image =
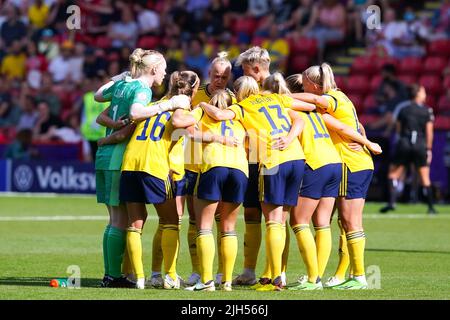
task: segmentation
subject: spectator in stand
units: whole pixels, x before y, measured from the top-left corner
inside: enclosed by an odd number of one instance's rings
[[[390,130],[393,119],[392,115],[396,106],[401,102],[408,99],[408,95],[406,87],[396,76],[396,69],[394,65],[390,64],[387,64],[383,66],[381,74],[382,76],[382,80],[375,94],[375,98],[377,105],[377,114],[381,115],[380,119],[367,125],[367,128],[371,130],[383,130],[383,136],[388,137],[390,134]]]
[[[44,29],[41,35],[41,39],[38,43],[38,52],[41,54],[45,55],[47,61],[51,61],[52,60],[59,55],[59,47],[57,43],[53,38],[54,34],[53,30],[49,29]]]
[[[21,129],[17,134],[15,140],[9,145],[7,147],[5,151],[4,157],[8,159],[19,160],[30,160],[38,157],[39,153],[36,149],[32,148],[32,129]]]
[[[38,115],[37,122],[33,129],[33,135],[34,139],[42,141],[47,141],[53,139],[52,130],[63,127],[64,123],[57,117],[51,114],[49,106],[46,102],[43,101],[38,104]]]
[[[199,75],[202,79],[202,81],[206,80],[208,76],[208,70],[209,60],[207,56],[203,52],[203,47],[204,45],[200,38],[196,37],[190,40],[188,49],[184,56],[185,58],[184,60],[188,68],[192,70],[195,69],[200,71]]]
[[[50,109],[50,113],[55,116],[59,117],[61,110],[61,102],[57,94],[54,92],[54,88],[52,78],[49,73],[45,73],[42,77],[41,86],[39,90],[36,95],[37,102],[46,102]]]
[[[298,0],[295,7],[290,16],[290,19],[281,24],[281,28],[286,31],[293,31],[293,34],[298,37],[302,32],[303,28],[305,28],[310,20],[312,15],[314,5],[314,1],[310,0]]]
[[[26,38],[27,34],[27,29],[25,24],[20,20],[19,9],[8,3],[5,8],[5,14],[7,18],[5,22],[1,25],[1,29],[0,31],[2,43],[4,48],[8,48],[12,46],[13,42],[18,41],[22,47],[26,44],[27,40]]]
[[[110,26],[108,35],[112,40],[113,38],[112,45],[115,48],[120,48],[125,46],[131,48],[135,48],[139,29],[137,23],[135,22],[133,14],[131,10],[128,6],[125,6],[121,14],[121,20],[118,22],[113,22]]]
[[[134,11],[137,16],[137,20],[139,29],[139,35],[158,35],[160,27],[160,18],[158,13],[147,8],[146,3],[148,2],[145,0],[139,0],[134,5]],[[150,49],[149,47],[145,49]]]
[[[339,42],[345,39],[347,19],[345,7],[337,0],[323,0],[318,5],[313,7],[313,9],[310,20],[307,25],[303,30],[303,34],[316,39],[318,43],[318,58],[320,62],[323,61],[325,48],[328,43],[333,42]]]
[[[230,33],[228,32],[223,32],[219,40],[219,45],[217,51],[219,52],[224,51],[228,53],[228,54],[227,58],[232,62],[238,57],[241,52],[238,46],[232,42],[232,37]]]
[[[441,5],[440,9],[436,10],[434,16],[432,20],[432,24],[435,29],[435,33],[433,37],[433,38],[437,39],[438,38],[450,38],[450,0],[444,0],[442,4]]]
[[[6,76],[9,79],[18,79],[20,80],[24,78],[26,69],[26,56],[22,49],[22,46],[19,40],[15,40],[12,44],[10,51],[10,53],[6,55],[3,59],[1,66],[1,74]]]
[[[65,23],[67,19],[67,8],[71,5],[73,4],[73,0],[55,0],[52,4],[50,10],[49,19],[48,17],[49,26],[53,27],[57,24],[61,23]]]
[[[54,83],[60,83],[64,81],[70,81],[77,82],[81,81],[81,73],[82,64],[80,64],[79,58],[74,55],[74,51],[75,47],[72,41],[67,40],[62,43],[61,47],[61,51],[60,55],[55,58],[50,62],[48,70],[52,75]]]
[[[269,1],[267,0],[249,0],[248,3],[248,10],[247,15],[258,19],[264,17],[269,11]]]
[[[108,63],[102,56],[102,49],[95,49],[91,47],[86,47],[84,54],[83,70],[83,74],[84,74],[86,78],[92,78],[98,75],[101,70],[106,71]]]
[[[275,24],[275,15],[274,17],[273,13],[262,18],[258,24],[257,28],[254,31],[254,36],[259,37],[267,38],[268,37],[270,32],[270,28]],[[247,34],[239,33],[238,36],[243,36],[241,35],[250,36]]]
[[[20,116],[18,124],[16,129],[19,130],[24,129],[28,129],[33,130],[37,123],[39,114],[36,110],[36,101],[34,97],[28,94],[28,89],[22,88],[20,101],[20,105],[22,109],[22,112]]]
[[[20,117],[20,111],[12,102],[10,91],[10,82],[5,77],[1,77],[0,80],[0,128],[11,127],[17,124]]]
[[[209,17],[209,25],[206,31],[210,34],[217,36],[221,34],[225,31],[223,20],[223,18],[227,11],[226,10],[222,1],[220,0],[212,0],[210,5],[208,9],[207,10]]]
[[[289,44],[280,34],[278,25],[273,24],[270,29],[269,34],[269,38],[262,43],[262,47],[266,49],[269,53],[271,59],[271,63],[270,65],[271,69],[271,73],[278,71],[286,74],[287,68],[287,63],[289,55]]]
[[[27,81],[31,88],[38,89],[41,85],[42,73],[47,71],[48,63],[44,55],[38,53],[36,43],[31,40],[27,45],[26,73],[27,77]]]
[[[164,55],[166,59],[167,65],[167,73],[170,74],[175,71],[179,70],[179,67],[183,60],[183,52],[180,48],[181,46],[179,37],[173,36],[171,36],[168,40],[167,45],[167,49],[165,55]]]
[[[31,27],[35,30],[39,30],[45,28],[47,24],[50,12],[50,7],[46,4],[45,4],[43,0],[34,0],[32,5],[28,7],[28,17],[30,24]]]
[[[82,136],[80,130],[80,123],[77,115],[72,114],[68,118],[67,123],[62,123],[61,127],[53,126],[48,129],[47,133],[40,136],[40,141],[53,141],[51,140],[61,141],[67,143],[77,143],[82,141]]]
[[[187,0],[186,7],[187,12],[188,12],[192,17],[193,15],[195,20],[199,20],[203,14],[204,11],[208,8],[210,0]]]

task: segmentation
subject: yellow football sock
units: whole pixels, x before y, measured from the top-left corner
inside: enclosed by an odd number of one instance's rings
[[[162,250],[161,241],[163,229],[163,224],[159,223],[157,228],[155,231],[152,242],[152,272],[161,272],[161,268],[163,260],[163,254]]]
[[[337,268],[334,276],[340,279],[345,279],[346,275],[346,272],[350,262],[347,244],[346,234],[344,229],[340,220],[338,218],[338,224],[340,229],[339,254],[339,260]]]
[[[261,229],[261,222],[251,221],[245,222],[244,245],[244,268],[249,269],[255,270],[257,262],[258,255],[261,243],[262,234]]]
[[[318,268],[316,246],[309,225],[310,224],[297,224],[292,227],[296,237],[298,246],[303,260],[306,266],[308,275],[308,282],[316,283],[318,275]]]
[[[225,232],[221,234],[221,250],[220,255],[222,256],[223,266],[223,273],[222,282],[231,282],[232,280],[233,271],[237,254],[238,248],[238,242],[237,235],[235,231],[228,231],[230,232]]]
[[[353,276],[360,276],[365,275],[364,260],[364,256],[365,244],[366,240],[364,230],[358,231],[352,231],[347,233],[347,242],[350,259],[352,268]]]
[[[270,279],[272,278],[272,274],[269,261],[269,255],[270,255],[268,251],[269,249],[270,248],[266,247],[266,252],[265,265],[264,270],[261,276],[261,278],[266,278]]]
[[[177,258],[179,246],[179,225],[169,224],[164,224],[163,227],[161,239],[161,244],[163,256],[164,266],[164,271],[174,280],[177,278],[176,265]]]
[[[137,279],[145,278],[144,274],[142,258],[142,254],[141,229],[131,227],[127,229],[127,248],[133,271]]]
[[[201,279],[203,283],[213,280],[213,267],[215,252],[215,243],[213,234],[211,230],[206,229],[198,230],[198,234],[196,239],[197,247],[197,253],[199,258],[201,274]]]
[[[124,254],[122,264],[122,274],[124,275],[128,275],[133,274],[132,266],[128,252],[127,246],[125,246]]]
[[[285,223],[282,227],[284,243],[284,247],[282,255],[282,259],[281,272],[286,272],[287,268],[289,252],[290,238],[290,234],[289,229]]]
[[[192,266],[192,270],[193,274],[194,272],[199,274],[200,273],[199,260],[197,253],[197,246],[196,242],[197,232],[196,225],[195,221],[193,221],[189,220],[189,226],[187,235],[189,250],[191,261]]]
[[[272,281],[281,275],[281,265],[282,255],[284,247],[284,243],[282,237],[282,227],[281,223],[273,221],[268,221],[266,224],[266,247],[270,248],[267,250],[269,263],[272,275]]]
[[[330,226],[324,226],[322,227],[315,227],[315,240],[317,249],[317,253],[318,267],[319,277],[322,278],[328,262],[331,252],[332,244],[331,231]]]
[[[217,247],[219,252],[218,255],[218,267],[217,272],[218,274],[222,274],[224,273],[222,255],[220,254],[221,242],[220,220],[220,214],[216,214],[215,217],[217,232],[216,231],[217,237]]]

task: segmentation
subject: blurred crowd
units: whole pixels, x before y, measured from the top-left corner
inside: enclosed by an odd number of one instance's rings
[[[300,53],[307,56],[306,64],[332,58],[333,50],[340,46],[362,46],[393,57],[424,56],[428,40],[450,37],[450,1],[446,0],[429,17],[416,14],[423,8],[424,1],[388,0],[320,0],[138,0],[134,1],[92,0],[79,1],[61,0],[0,0],[0,143],[8,143],[17,138],[8,154],[31,157],[35,156],[34,152],[12,152],[20,145],[30,145],[30,141],[52,141],[73,142],[88,141],[92,142],[103,133],[93,122],[92,116],[84,112],[85,104],[91,104],[91,92],[115,75],[128,68],[128,57],[135,47],[158,50],[164,54],[168,63],[168,71],[188,69],[196,71],[205,83],[208,76],[208,65],[218,51],[228,51],[231,61],[251,45],[260,45],[270,52],[273,68],[287,74],[303,71],[304,65],[296,63],[300,54],[294,47],[301,47],[305,39],[311,39],[315,49]],[[393,96],[397,98],[402,94],[403,86],[395,81],[385,81],[377,91],[380,107],[386,108],[386,91],[394,90]],[[65,23],[71,15],[66,9],[74,4],[80,7],[81,29],[70,30]],[[381,21],[365,9],[370,5],[377,5],[381,10]],[[367,29],[365,24],[374,21],[382,24],[374,29]],[[166,88],[155,88],[155,98],[160,97]],[[241,71],[236,69],[233,74],[238,77]]]

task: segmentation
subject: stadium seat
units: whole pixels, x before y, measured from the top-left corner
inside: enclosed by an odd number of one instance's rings
[[[424,74],[441,74],[442,72],[445,68],[448,60],[442,57],[429,57],[427,58],[426,58],[422,72]]]
[[[263,45],[261,44],[267,39],[264,37],[260,37],[256,36],[252,38],[252,45],[259,46]]]
[[[373,76],[370,82],[370,91],[375,92],[379,87],[382,81],[382,76],[377,74]]]
[[[450,130],[450,117],[448,116],[437,116],[435,119],[434,124],[434,128],[440,130]]]
[[[417,75],[421,73],[423,66],[423,62],[421,58],[413,57],[406,57],[400,61],[398,68],[398,74],[407,75]]]
[[[439,99],[435,109],[436,110],[436,114],[450,114],[450,97],[449,99],[446,95],[442,95]]]
[[[257,26],[257,22],[253,19],[246,16],[247,17],[242,17],[237,19],[233,25],[233,29],[234,33],[243,33],[249,36],[253,35],[254,32]]]
[[[293,73],[300,73],[307,69],[310,65],[310,58],[307,56],[301,55],[297,55],[295,56],[291,56],[290,61],[290,66]]]
[[[357,94],[364,95],[369,91],[370,87],[369,78],[365,76],[361,75],[353,75],[348,78],[347,83],[347,92],[354,94]]]
[[[146,50],[153,49],[157,48],[160,42],[160,41],[159,37],[153,36],[145,36],[141,38],[138,41],[137,47],[142,48]]]
[[[98,38],[97,36],[95,43],[96,47],[103,49],[107,49],[111,48],[112,42],[111,38],[110,38],[106,36],[99,36]]]
[[[387,64],[393,64],[397,69],[399,64],[398,60],[392,57],[385,57],[383,58],[374,58],[375,63],[377,68],[377,72],[380,72],[383,66]]]
[[[347,84],[347,78],[343,76],[335,76],[335,81],[337,86],[341,91],[346,92]]]
[[[433,109],[434,112],[436,112],[437,108],[436,97],[433,95],[428,94],[426,98],[425,105]]]
[[[287,41],[289,41],[290,50],[292,55],[303,54],[305,54],[311,57],[316,56],[317,52],[317,42],[315,39],[309,38],[301,38],[296,41],[292,38],[291,38]]]
[[[350,99],[358,113],[358,114],[363,112],[364,105],[363,104],[363,99],[362,95],[356,94],[349,94],[346,96]]]
[[[450,40],[444,39],[440,39],[430,42],[430,43],[428,47],[428,55],[430,56],[449,57],[450,55]]]
[[[445,88],[449,89],[450,87],[450,76],[446,76],[444,79],[443,84],[444,88]]]
[[[351,73],[354,74],[359,74],[370,75],[374,74],[377,70],[376,66],[373,62],[373,57],[367,56],[360,56],[356,58],[355,59],[351,67]]]
[[[398,78],[401,81],[406,84],[412,84],[417,83],[417,76],[409,74],[405,74],[407,75],[399,75]]]
[[[376,99],[375,101],[375,96],[371,94],[371,95],[366,96],[365,100],[364,98],[363,106],[364,112],[367,112],[372,109],[372,110],[376,108],[377,106]],[[361,111],[357,109],[358,113],[362,112]]]
[[[363,126],[365,126],[370,123],[376,122],[379,118],[379,116],[375,115],[361,114],[363,115],[358,115],[358,118],[360,122]]]
[[[428,94],[434,95],[438,95],[442,92],[441,79],[439,76],[428,75],[424,75],[419,78],[419,83],[424,86]]]

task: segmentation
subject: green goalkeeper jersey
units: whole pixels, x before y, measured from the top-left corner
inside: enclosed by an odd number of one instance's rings
[[[103,91],[102,95],[105,100],[111,101],[108,116],[115,121],[122,117],[128,117],[129,115],[131,104],[138,103],[146,106],[151,102],[152,92],[149,86],[139,80],[134,80],[128,77],[124,80],[119,81]],[[104,145],[99,147],[96,156],[95,166],[96,170],[120,170],[121,168],[123,156],[128,140],[126,140],[120,143],[109,145]],[[107,128],[106,135],[107,136],[114,132],[115,129]]]

